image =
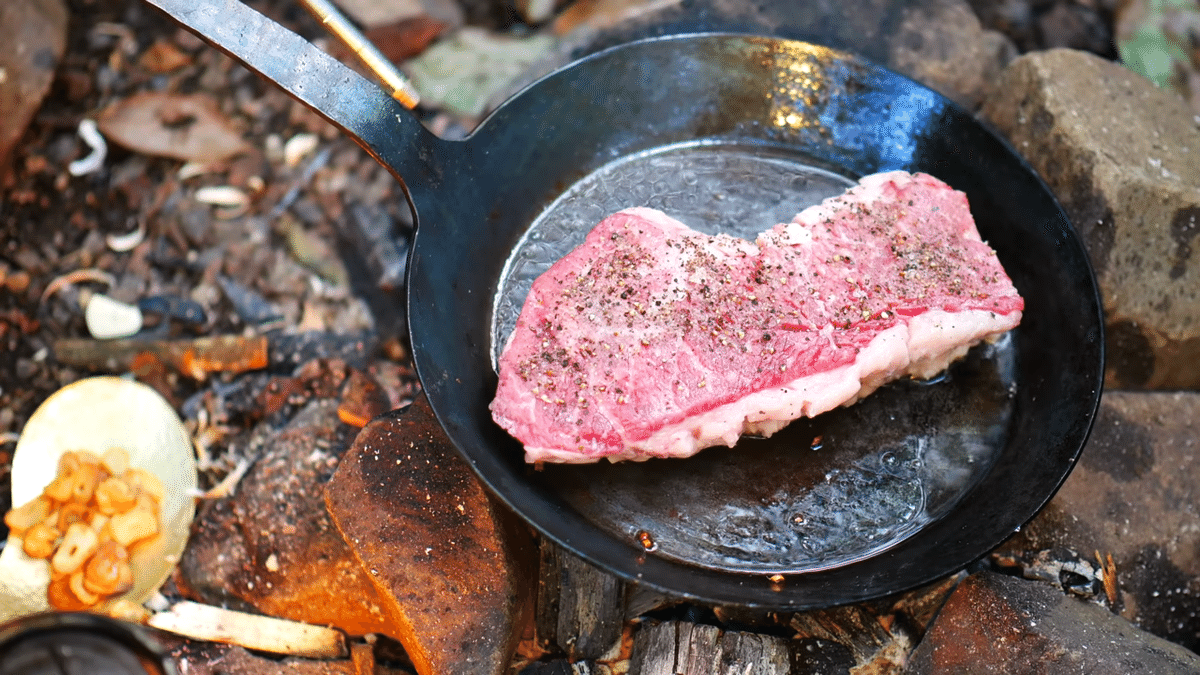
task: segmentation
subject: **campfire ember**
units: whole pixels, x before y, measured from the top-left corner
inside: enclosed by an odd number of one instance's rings
[[[1115,664],[1136,663],[1147,672],[1200,672],[1200,470],[1193,421],[1200,412],[1200,313],[1194,243],[1200,211],[1199,10],[1168,2],[921,0],[907,3],[823,3],[649,0],[338,2],[360,27],[419,81],[423,104],[412,114],[445,139],[461,139],[512,92],[573,58],[641,37],[702,30],[799,37],[856,53],[912,77],[988,122],[1050,187],[1086,245],[1106,313],[1106,387],[1088,443],[1071,475],[1038,516],[967,568],[885,598],[804,612],[709,604],[615,576],[536,533],[487,490],[452,445],[421,390],[407,338],[404,278],[414,225],[403,185],[332,124],[139,0],[20,0],[0,4],[0,143],[0,507],[9,512],[7,558],[29,546],[38,569],[3,581],[38,588],[39,610],[49,607],[48,591],[95,597],[96,607],[139,627],[178,673],[288,673],[696,675],[711,673],[881,673],[1036,672],[1117,671]],[[188,485],[163,484],[164,497],[181,499],[186,546],[159,556],[162,574],[133,603],[102,602],[127,590],[153,534],[132,536],[120,521],[140,503],[107,480],[74,507],[70,497],[36,502],[52,475],[32,492],[14,452],[36,409],[53,393],[93,375],[117,375],[150,386],[183,429]],[[253,7],[359,69],[352,56],[293,0],[255,0]],[[642,562],[664,555],[661,532],[634,525],[627,538]],[[104,476],[119,482],[131,475],[114,454]],[[785,592],[788,575],[755,577]],[[58,546],[73,526],[69,549],[55,569]],[[64,414],[49,426],[69,428],[81,420]],[[830,452],[828,435],[803,452]]]

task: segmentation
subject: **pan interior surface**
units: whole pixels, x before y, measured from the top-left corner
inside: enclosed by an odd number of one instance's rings
[[[848,564],[886,550],[949,510],[988,470],[1006,439],[1016,382],[1014,341],[1008,335],[991,345],[981,345],[935,381],[893,383],[852,407],[796,422],[769,439],[743,438],[734,448],[712,447],[689,459],[545,466],[534,478],[555,489],[567,503],[613,537],[639,543],[657,555],[716,570],[765,574],[809,572]],[[784,148],[730,143],[690,143],[659,148],[610,162],[572,185],[536,219],[508,258],[494,301],[492,329],[493,366],[498,360],[533,280],[580,243],[593,226],[612,213],[633,205],[657,208],[704,234],[727,234],[752,240],[760,233],[856,183],[854,179],[822,167],[819,161]]]

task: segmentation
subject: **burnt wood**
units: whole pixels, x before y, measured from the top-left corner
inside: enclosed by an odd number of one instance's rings
[[[753,633],[724,631],[714,626],[684,622],[669,621],[644,625],[636,636],[629,675],[741,675],[745,673],[760,675],[786,675],[791,672],[790,659],[786,639]]]
[[[546,648],[566,654],[570,660],[600,659],[619,642],[625,622],[626,585],[622,580],[591,565],[543,538],[540,543],[540,570],[536,617],[537,636]]]

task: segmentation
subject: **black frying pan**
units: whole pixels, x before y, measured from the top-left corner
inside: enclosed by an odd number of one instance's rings
[[[679,36],[632,43],[601,52],[542,79],[495,111],[465,142],[445,142],[426,131],[406,109],[363,78],[235,0],[149,0],[205,38],[269,78],[342,128],[401,179],[418,224],[408,270],[408,317],[416,366],[434,412],[463,456],[497,496],[547,537],[606,570],[674,594],[719,604],[800,609],[868,599],[913,587],[961,568],[990,550],[1036,514],[1070,472],[1086,439],[1100,397],[1103,367],[1102,316],[1095,280],[1080,240],[1047,188],[1015,153],[966,113],[937,94],[898,75],[842,52],[795,41],[740,35]],[[520,445],[492,422],[487,407],[495,392],[494,352],[532,275],[566,250],[607,212],[638,204],[661,207],[699,229],[756,233],[866,174],[890,169],[925,170],[967,193],[981,233],[991,243],[1028,304],[1021,327],[995,345],[981,346],[936,382],[897,382],[852,407],[796,423],[770,440],[746,439],[733,449],[711,448],[690,459],[532,469],[523,463]]]

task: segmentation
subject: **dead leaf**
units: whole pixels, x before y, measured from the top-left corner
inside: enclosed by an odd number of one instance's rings
[[[169,42],[161,39],[151,45],[142,55],[139,61],[142,66],[154,73],[168,73],[192,63],[191,57]]]
[[[379,48],[388,59],[395,63],[400,63],[423,52],[428,45],[448,28],[448,24],[428,16],[423,15],[372,28],[366,32],[366,37]]]
[[[4,77],[0,87],[0,167],[6,167],[11,152],[17,145],[51,87],[56,69],[66,49],[69,19],[71,15],[65,3],[60,0],[32,0],[25,2],[0,2],[0,35],[4,36],[5,46],[0,51],[0,71]],[[0,175],[6,172],[4,168],[0,168]]]
[[[407,62],[406,68],[423,101],[430,105],[443,107],[468,117],[477,117],[483,114],[501,94],[509,89],[515,79],[523,75],[530,66],[545,58],[555,46],[555,38],[541,33],[518,37],[486,30],[475,26],[469,26],[458,30],[435,43],[417,57]]]
[[[681,0],[652,0],[648,1],[628,0],[577,0],[552,22],[552,29],[555,34],[563,36],[580,29],[601,31],[635,19],[679,5]]]
[[[212,163],[224,160],[246,151],[250,148],[241,133],[219,109],[215,99],[205,94],[186,95],[163,92],[142,92],[107,107],[99,117],[100,130],[112,141],[137,152],[189,161]]]

